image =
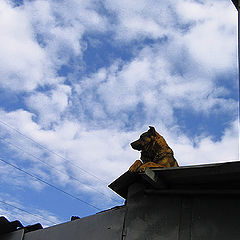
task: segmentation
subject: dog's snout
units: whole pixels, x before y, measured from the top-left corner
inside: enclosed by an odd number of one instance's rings
[[[136,150],[140,151],[141,149],[141,144],[138,139],[137,141],[135,141],[130,144],[133,149]]]

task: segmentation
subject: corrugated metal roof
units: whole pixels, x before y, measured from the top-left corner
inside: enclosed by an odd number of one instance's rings
[[[22,229],[24,229],[25,232],[29,232],[37,230],[43,228],[40,223],[34,224],[35,225],[30,225],[25,227],[22,225],[20,221],[16,220],[11,222],[7,220],[4,216],[1,216],[0,219],[0,235],[8,233]]]
[[[5,217],[1,216],[0,219],[0,235],[3,234],[18,230],[23,228],[23,225],[18,220],[14,221],[11,222],[6,219]]]

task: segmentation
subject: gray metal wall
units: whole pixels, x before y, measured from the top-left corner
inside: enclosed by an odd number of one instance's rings
[[[24,230],[23,229],[13,232],[1,235],[0,236],[0,240],[22,240],[24,235]]]
[[[23,234],[23,230],[18,231],[0,236],[0,240],[66,240],[70,239],[93,240],[235,240],[240,239],[240,229],[239,225],[240,211],[240,194],[234,194],[225,195],[221,194],[197,194],[193,193],[187,194],[168,194],[151,191],[145,191],[144,184],[136,183],[129,187],[128,196],[126,206],[110,210],[91,216],[51,227]]]
[[[24,234],[24,240],[72,240],[76,239],[87,240],[94,240],[92,239],[101,240],[122,240],[122,228],[124,219],[125,209],[124,207],[112,210],[104,212],[91,216],[77,220],[58,225],[44,229],[31,232]]]
[[[240,229],[239,225],[240,211],[240,196],[238,195],[181,195],[151,195],[145,193],[142,184],[135,184],[130,187],[127,205],[128,207],[124,229],[124,240],[210,240],[235,240],[240,239]]]

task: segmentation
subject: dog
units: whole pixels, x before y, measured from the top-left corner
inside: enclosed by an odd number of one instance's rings
[[[141,158],[140,156],[141,162],[140,160],[136,160],[132,166],[129,169],[130,172],[141,172],[145,171],[146,168],[152,167],[167,168],[173,167],[177,167],[179,166],[175,158],[174,159],[174,154],[172,150],[168,145],[165,140],[160,134],[156,132],[155,128],[151,126],[149,126],[149,130],[145,133],[141,134],[139,139],[135,141],[130,144],[133,149],[136,150],[141,151]]]

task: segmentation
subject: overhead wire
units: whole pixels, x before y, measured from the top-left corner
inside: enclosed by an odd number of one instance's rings
[[[43,217],[36,214],[31,213],[28,211],[18,207],[14,205],[1,200],[0,201],[0,202],[4,204],[12,207],[21,211],[29,214],[30,215],[34,216],[38,218],[49,222],[54,224],[58,224],[57,223],[52,221],[48,219],[43,218]]]
[[[83,183],[78,179],[73,176],[69,175],[53,166],[51,164],[47,163],[38,157],[27,151],[26,151],[18,146],[10,142],[5,140],[4,138],[0,137],[0,140],[3,141],[9,145],[10,145],[16,148],[26,154],[27,154],[32,157],[36,159],[47,166],[52,168],[53,169],[66,176],[78,182],[82,185],[86,186],[86,187],[91,189],[108,198],[118,203],[122,203],[112,198],[104,193],[93,187],[87,185]]]
[[[74,199],[79,201],[99,211],[101,210],[101,209],[92,204],[73,195],[72,194],[65,191],[42,179],[24,170],[13,164],[12,164],[5,160],[1,158],[0,157],[0,161],[1,161],[10,166],[30,176],[38,181],[43,183],[63,193],[73,198]]]
[[[24,137],[29,140],[36,144],[43,149],[47,151],[64,160],[68,162],[73,166],[78,168],[85,173],[92,176],[93,177],[97,179],[103,183],[106,184],[106,182],[105,181],[94,174],[87,171],[74,163],[68,159],[59,154],[54,151],[50,149],[49,149],[36,141],[30,137],[27,136],[21,132],[17,129],[1,120],[0,119],[0,123],[4,125],[9,128],[10,128]]]

